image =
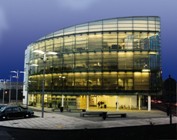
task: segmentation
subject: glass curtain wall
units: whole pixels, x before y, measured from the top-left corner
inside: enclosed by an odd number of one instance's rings
[[[129,91],[132,93],[139,91],[148,91],[156,89],[160,84],[161,61],[160,60],[160,22],[158,17],[132,17],[128,18],[121,18],[97,21],[71,27],[58,31],[43,38],[32,44],[30,50],[30,63],[38,64],[38,67],[31,67],[29,79],[35,82],[35,84],[29,84],[29,90],[32,92],[41,91],[42,75],[44,69],[40,54],[33,53],[34,50],[51,51],[57,52],[57,55],[47,57],[46,68],[46,75],[45,90],[51,92],[71,92],[73,93],[79,91],[100,93],[111,94],[116,94],[120,91],[125,94]],[[156,83],[156,87],[152,86],[154,81]]]

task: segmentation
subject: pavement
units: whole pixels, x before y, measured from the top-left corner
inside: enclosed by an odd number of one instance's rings
[[[145,110],[120,110],[117,112],[122,113],[126,113],[128,117],[124,118],[106,118],[106,120],[103,120],[102,117],[91,116],[85,117],[80,117],[80,112],[66,112],[68,111],[60,112],[59,110],[53,111],[50,109],[45,108],[44,117],[43,119],[41,116],[40,108],[32,108],[30,109],[34,110],[35,117],[22,119],[8,120],[4,121],[0,121],[0,126],[3,126],[17,128],[33,129],[52,130],[62,130],[85,129],[104,128],[125,127],[131,126],[152,125],[158,125],[169,124],[170,122],[170,118],[165,114],[167,113],[157,110],[153,110],[149,111]],[[177,117],[173,115],[172,120],[172,124],[177,124]],[[108,111],[108,113],[114,113],[117,111],[105,109],[101,111]],[[90,109],[90,111],[95,111],[94,109]]]

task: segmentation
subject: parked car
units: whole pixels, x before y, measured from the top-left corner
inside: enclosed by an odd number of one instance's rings
[[[0,104],[0,109],[1,109],[6,106],[8,105],[4,104]]]
[[[17,106],[6,106],[1,109],[0,110],[0,119],[2,120],[16,118],[23,118],[32,117],[34,114],[34,112],[30,110],[26,109],[21,108],[23,107]]]

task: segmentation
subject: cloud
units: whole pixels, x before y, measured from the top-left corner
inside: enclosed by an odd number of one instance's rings
[[[8,27],[5,14],[4,9],[3,11],[2,7],[0,7],[0,43],[2,41],[3,33],[4,31],[8,29]]]
[[[88,8],[94,4],[95,4],[99,1],[101,0],[57,0],[60,6],[61,6],[65,8],[70,8],[67,10],[71,9],[69,10],[84,10]]]

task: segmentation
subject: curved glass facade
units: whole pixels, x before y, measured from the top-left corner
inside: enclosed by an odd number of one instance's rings
[[[148,95],[153,95],[160,89],[161,79],[160,31],[160,18],[155,16],[149,17],[129,17],[109,19],[101,20],[78,25],[62,29],[46,36],[29,45],[26,51],[28,58],[26,58],[25,63],[36,64],[39,66],[37,67],[26,66],[26,69],[29,69],[28,81],[32,81],[28,85],[29,94],[36,94],[41,92],[42,86],[44,68],[45,68],[45,93],[52,95],[86,95],[90,94],[95,95],[133,95],[137,94]],[[57,52],[57,55],[47,55],[47,60],[44,66],[41,54],[34,53],[35,50],[40,50],[46,52]]]

